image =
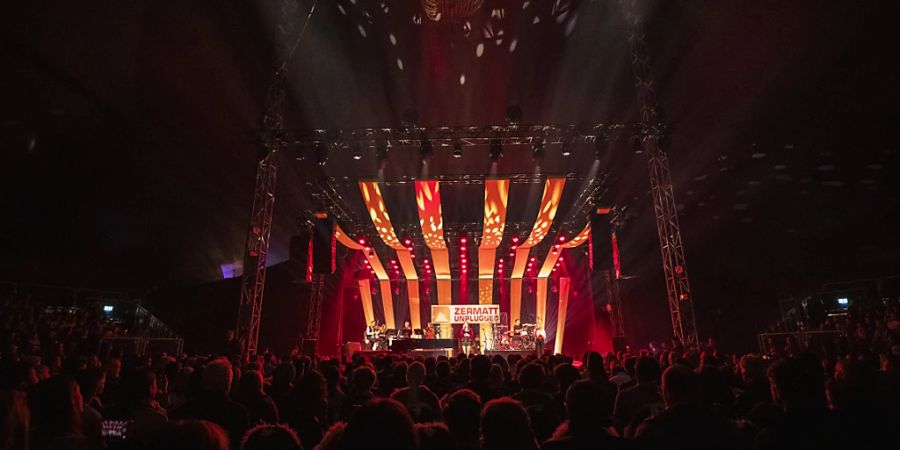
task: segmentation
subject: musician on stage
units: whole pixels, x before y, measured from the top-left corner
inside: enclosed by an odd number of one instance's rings
[[[466,320],[460,330],[459,335],[463,353],[467,355],[470,353],[473,341],[474,336],[474,332],[472,328]]]
[[[543,355],[544,351],[545,339],[545,332],[542,328],[536,330],[535,335],[535,348],[536,352],[539,357]]]
[[[412,336],[412,329],[411,325],[409,321],[405,321],[403,327],[400,331],[400,337],[406,339],[410,339]]]
[[[378,325],[376,320],[372,320],[366,328],[364,336],[364,342],[369,350],[376,350],[378,338],[380,333],[380,328]]]
[[[515,335],[521,335],[524,328],[521,323],[521,319],[516,319],[513,326],[512,334]]]
[[[424,332],[424,338],[427,339],[434,339],[436,338],[436,334],[434,326],[431,322],[427,322]]]

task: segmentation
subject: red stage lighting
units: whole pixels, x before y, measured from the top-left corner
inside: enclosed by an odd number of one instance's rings
[[[512,242],[517,243],[519,240],[519,238],[517,237],[513,237],[512,240]]]
[[[560,236],[559,239],[560,242],[565,242],[566,240],[567,239],[563,236]]]
[[[460,242],[464,244],[467,242],[466,238],[461,238]]]

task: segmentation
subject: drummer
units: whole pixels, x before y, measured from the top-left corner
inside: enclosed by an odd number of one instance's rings
[[[513,330],[513,335],[520,335],[524,331],[524,327],[522,325],[520,319],[517,318],[514,323]]]

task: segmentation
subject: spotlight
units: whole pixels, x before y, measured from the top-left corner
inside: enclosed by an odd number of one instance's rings
[[[562,156],[566,156],[566,157],[571,155],[571,145],[569,141],[566,141],[562,143],[561,152]]]
[[[544,144],[543,138],[537,137],[539,138],[535,138],[533,145],[533,158],[536,162],[540,162],[543,158],[545,153]]]
[[[463,153],[462,145],[459,143],[455,143],[454,146],[452,156],[455,158],[461,158]]]
[[[353,145],[352,150],[352,156],[354,160],[361,160],[362,158],[362,152],[360,144],[359,145],[358,143]]]
[[[420,155],[423,160],[427,160],[431,156],[433,152],[433,146],[431,142],[426,139],[420,140],[420,145],[419,149]]]
[[[316,146],[315,151],[316,161],[319,166],[323,166],[327,163],[328,157],[328,150],[326,146],[319,142]]]
[[[491,160],[495,162],[499,160],[503,155],[502,141],[498,138],[495,138],[490,140],[490,154]]]
[[[376,147],[375,154],[378,165],[379,170],[383,169],[386,165],[388,157],[388,142],[377,142]]]

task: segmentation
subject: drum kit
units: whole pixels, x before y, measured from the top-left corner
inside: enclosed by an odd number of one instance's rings
[[[509,330],[508,325],[500,325],[495,328],[495,337],[494,342],[499,342],[499,346],[494,348],[497,350],[510,350],[514,351],[523,350],[535,350],[535,340],[537,325],[532,323],[525,323],[517,330]]]

